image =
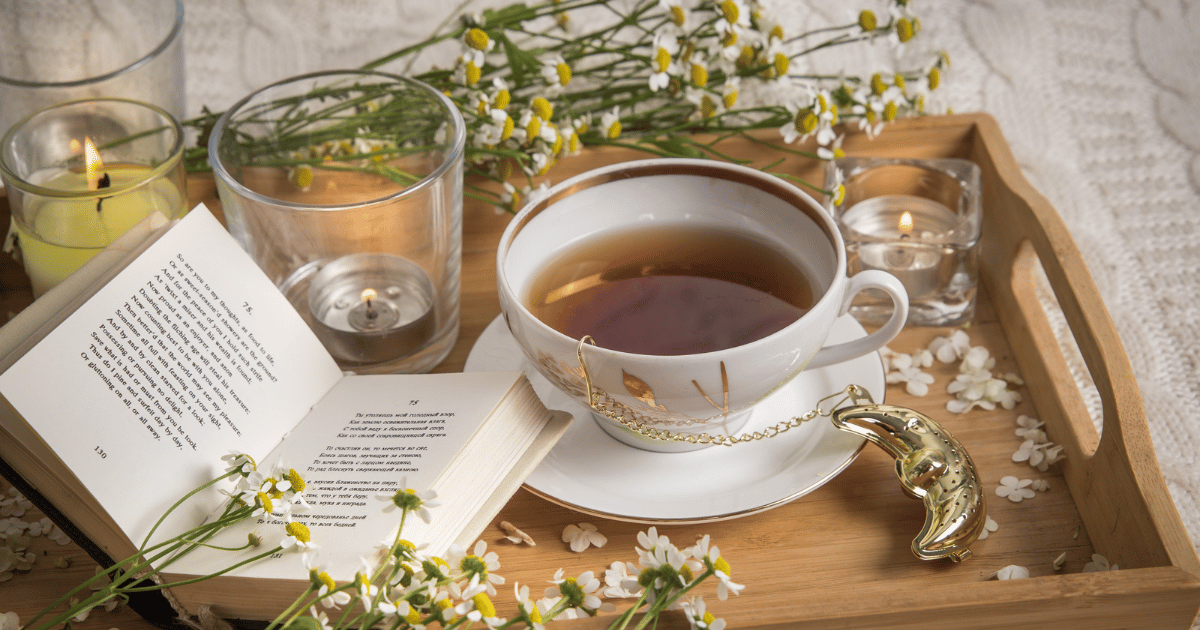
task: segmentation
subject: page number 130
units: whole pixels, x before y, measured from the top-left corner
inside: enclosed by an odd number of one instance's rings
[[[107,454],[101,447],[97,446],[94,448],[94,452],[95,452],[103,459],[107,457]]]

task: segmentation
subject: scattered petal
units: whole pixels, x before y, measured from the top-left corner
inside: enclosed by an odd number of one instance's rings
[[[1043,479],[1034,480],[1030,487],[1034,490],[1038,492],[1045,492],[1050,489],[1049,482]]]
[[[998,523],[989,516],[985,516],[985,523],[978,538],[979,541],[985,539],[989,536],[990,532],[994,532],[998,530]]]
[[[593,545],[598,548],[604,546],[607,542],[607,538],[597,530],[596,526],[590,523],[581,523],[577,525],[573,524],[568,525],[563,531],[562,536],[562,541],[569,543],[571,550],[577,552],[581,552]]]
[[[528,534],[517,528],[508,521],[500,521],[499,526],[506,534],[506,538],[511,541],[518,544],[523,542],[531,547],[536,546],[536,542]]]
[[[1034,497],[1036,493],[1028,486],[1032,485],[1032,480],[1028,479],[1019,479],[1013,476],[1005,476],[1000,480],[1000,484],[995,491],[996,495],[1003,498],[1007,498],[1014,503]]]
[[[1062,569],[1065,563],[1067,557],[1067,553],[1063,552],[1052,562],[1052,567],[1056,572]]]
[[[1098,554],[1091,555],[1092,561],[1086,564],[1083,570],[1084,573],[1110,571],[1115,571],[1120,568],[1116,565],[1111,565],[1108,559],[1102,555]]]

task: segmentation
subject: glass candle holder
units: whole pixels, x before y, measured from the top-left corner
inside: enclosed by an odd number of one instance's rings
[[[147,233],[186,212],[186,178],[182,162],[184,143],[181,125],[166,111],[149,104],[123,99],[94,99],[61,104],[36,113],[15,125],[0,142],[0,175],[6,185],[12,219],[7,247],[18,255],[30,279],[34,297],[42,295],[123,234],[133,228]]]
[[[0,26],[0,134],[31,113],[63,102],[104,97],[128,98],[158,106],[180,121],[186,114],[183,38],[184,5],[179,0],[13,0],[4,3],[4,16]]]
[[[908,323],[922,326],[949,326],[964,323],[974,315],[978,278],[978,252],[981,224],[981,199],[980,168],[970,161],[959,159],[919,159],[846,157],[833,160],[826,169],[826,188],[832,190],[844,184],[845,194],[840,204],[830,201],[833,214],[846,243],[849,274],[868,269],[881,269],[899,278],[909,293]],[[883,323],[891,314],[892,304],[888,299],[865,291],[854,302],[849,311],[864,323]]]
[[[462,187],[465,126],[460,112],[444,95],[421,82],[378,72],[338,71],[299,76],[261,89],[228,110],[215,125],[208,147],[226,222],[232,234],[293,304],[343,369],[364,373],[430,371],[450,352],[458,336],[461,262]]]

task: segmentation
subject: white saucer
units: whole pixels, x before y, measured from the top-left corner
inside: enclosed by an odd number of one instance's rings
[[[522,369],[547,407],[569,411],[576,417],[567,432],[525,482],[527,487],[550,501],[593,516],[629,522],[660,524],[702,523],[735,518],[775,508],[811,492],[837,475],[855,459],[865,443],[863,439],[835,428],[827,417],[818,417],[775,438],[680,453],[655,453],[622,444],[599,429],[587,408],[553,387],[526,359],[499,316],[483,332],[468,356],[464,371],[498,371]],[[743,431],[751,432],[809,412],[823,398],[853,383],[865,387],[879,403],[885,392],[884,368],[877,352],[850,361],[804,372],[757,406]],[[852,316],[846,315],[836,321],[827,343],[841,342],[863,336],[867,333]]]

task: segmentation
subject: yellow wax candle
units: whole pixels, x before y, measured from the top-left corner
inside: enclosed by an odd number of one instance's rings
[[[110,179],[107,187],[96,190],[89,186],[87,174],[80,172],[63,173],[41,184],[45,188],[77,192],[90,192],[91,196],[66,199],[30,198],[31,206],[23,213],[27,220],[13,222],[26,272],[30,279],[34,296],[40,296],[59,283],[112,242],[155,212],[170,220],[184,213],[184,201],[177,187],[167,179],[161,178],[132,190],[120,192],[151,177],[151,170],[145,166],[114,165],[103,169]]]

